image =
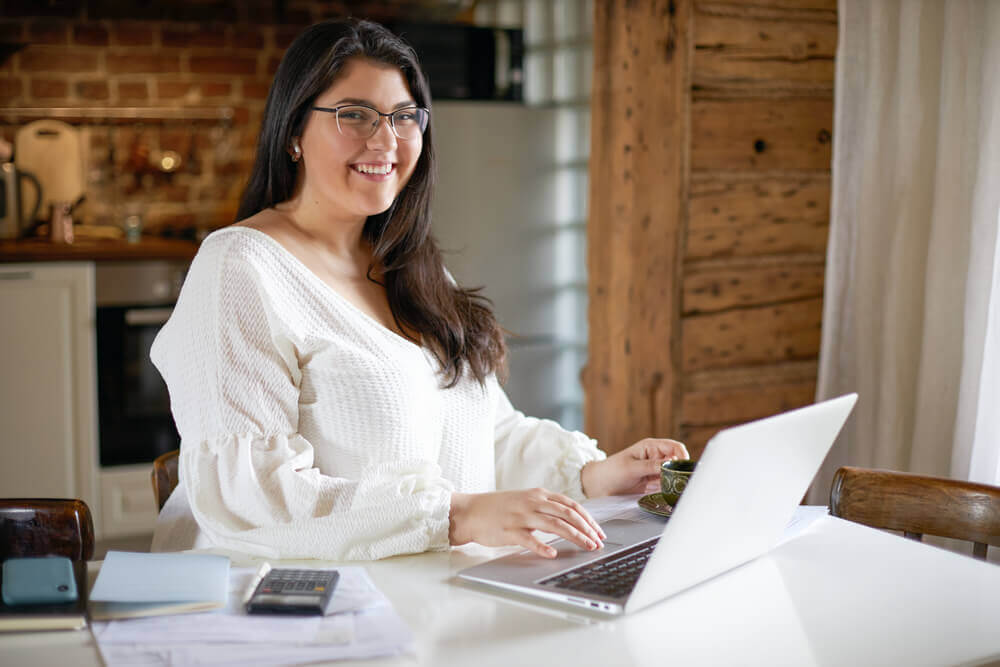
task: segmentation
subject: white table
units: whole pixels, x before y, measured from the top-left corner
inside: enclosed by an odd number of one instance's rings
[[[476,546],[367,563],[370,575],[413,630],[416,640],[415,655],[343,664],[464,666],[555,665],[768,665],[948,665],[985,664],[1000,657],[1000,567],[827,516],[768,555],[631,616],[608,621],[583,622],[551,609],[524,605],[454,582],[455,572],[501,552]],[[0,665],[101,665],[100,659],[88,632],[0,636]]]

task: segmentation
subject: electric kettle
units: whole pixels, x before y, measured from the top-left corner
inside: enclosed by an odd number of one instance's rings
[[[41,186],[37,178],[31,173],[18,170],[13,162],[0,163],[0,178],[2,182],[0,189],[0,239],[14,239],[20,236],[22,230],[30,226],[37,215],[42,198]],[[22,211],[21,188],[22,181],[27,181],[37,190],[33,208],[29,215],[24,216]]]

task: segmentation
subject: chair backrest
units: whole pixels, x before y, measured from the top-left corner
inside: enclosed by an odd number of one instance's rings
[[[92,517],[89,508],[84,501],[77,499],[45,499],[18,498],[14,499],[0,499],[0,560],[15,557],[58,555],[77,561],[87,561],[93,556],[95,543]]]
[[[152,480],[153,493],[159,510],[161,510],[178,482],[178,472],[179,450],[173,450],[158,457],[153,461]]]
[[[925,534],[974,542],[973,556],[979,559],[986,559],[988,545],[1000,546],[1000,487],[957,480],[881,470],[841,467],[832,481],[830,501],[832,515],[881,529],[902,531],[906,537],[920,541]]]

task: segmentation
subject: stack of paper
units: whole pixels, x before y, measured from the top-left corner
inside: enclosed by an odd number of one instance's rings
[[[91,623],[104,663],[111,667],[118,665],[167,665],[190,664],[231,665],[283,665],[343,659],[358,659],[399,654],[412,649],[412,634],[384,596],[373,584],[364,567],[339,567],[340,576],[334,596],[333,614],[323,617],[250,616],[245,613],[244,598],[257,570],[240,568],[230,572],[228,606],[215,612]]]

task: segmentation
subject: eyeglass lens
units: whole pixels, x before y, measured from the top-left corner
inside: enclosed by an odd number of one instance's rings
[[[357,139],[366,139],[370,137],[376,132],[381,116],[377,111],[363,106],[347,106],[338,108],[337,115],[337,121],[340,132],[346,136]],[[414,140],[420,138],[427,125],[429,117],[425,109],[413,107],[396,110],[390,115],[391,127],[398,138],[405,140]]]

